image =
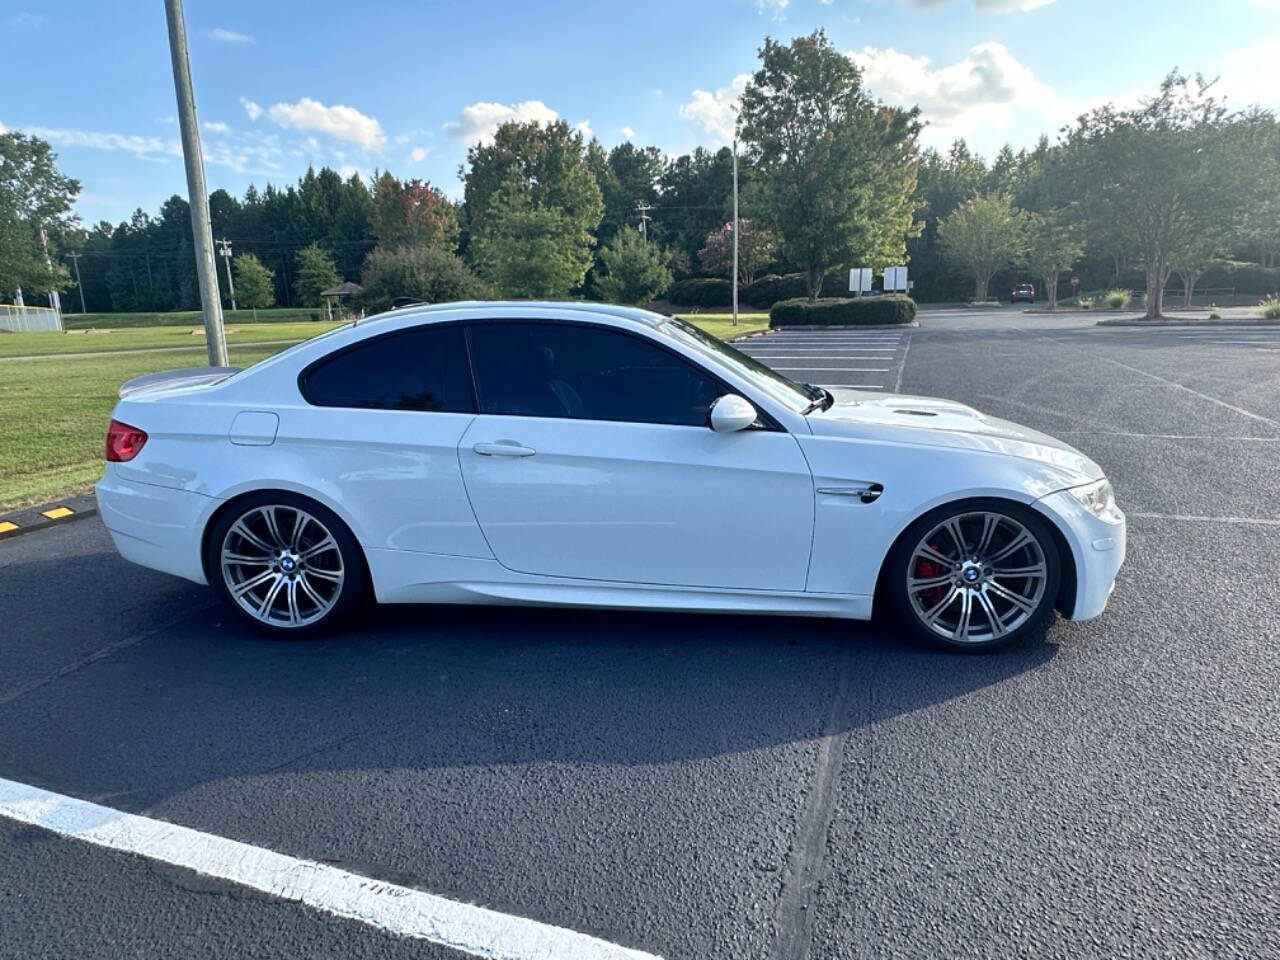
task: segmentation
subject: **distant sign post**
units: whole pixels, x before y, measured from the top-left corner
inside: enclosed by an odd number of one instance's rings
[[[872,292],[873,274],[872,268],[864,267],[850,269],[849,286],[850,292],[860,296]]]
[[[908,270],[907,266],[897,266],[893,267],[886,267],[884,271],[884,293],[905,292],[909,289]]]

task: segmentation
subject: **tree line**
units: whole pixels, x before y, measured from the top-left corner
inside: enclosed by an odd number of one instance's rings
[[[1205,81],[1170,74],[1156,95],[1133,107],[1101,106],[1028,151],[1004,148],[988,162],[959,140],[946,151],[919,148],[919,110],[886,106],[864,87],[859,69],[819,32],[783,43],[767,38],[739,106],[740,282],[787,274],[812,298],[832,292],[828,276],[851,266],[909,264],[919,300],[985,299],[994,283],[1036,277],[1054,302],[1063,276],[1075,271],[1086,290],[1137,280],[1149,291],[1148,312],[1160,312],[1160,292],[1175,273],[1189,290],[1222,260],[1253,260],[1267,280],[1280,250],[1280,125],[1261,109],[1230,111]],[[559,120],[548,124],[504,124],[489,141],[472,147],[462,168],[463,199],[456,203],[431,183],[378,171],[369,179],[310,168],[295,184],[249,188],[241,198],[219,189],[208,197],[214,237],[231,243],[238,306],[317,306],[320,291],[344,278],[362,284],[361,306],[382,309],[397,295],[437,300],[471,297],[590,297],[636,304],[660,296],[681,278],[730,276],[733,153],[699,148],[676,159],[627,141],[609,150]],[[199,307],[188,205],[175,195],[153,217],[140,209],[126,222],[83,228],[70,211],[80,185],[59,173],[47,143],[10,131],[0,136],[0,292],[72,287],[64,253],[76,253],[84,304],[90,311],[161,311]],[[44,258],[37,227],[45,226],[53,269]],[[229,294],[222,260],[219,285]]]

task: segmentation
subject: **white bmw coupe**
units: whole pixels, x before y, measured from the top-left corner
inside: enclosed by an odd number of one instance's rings
[[[1048,436],[945,400],[799,385],[679,318],[590,303],[445,303],[401,309],[333,330],[245,369],[194,369],[141,377],[124,384],[107,434],[105,475],[96,488],[101,516],[125,559],[212,586],[247,622],[280,635],[302,635],[337,624],[371,594],[382,603],[499,603],[790,614],[868,619],[877,603],[887,603],[910,631],[950,649],[988,651],[1047,628],[1056,612],[1077,620],[1103,611],[1125,554],[1125,519],[1100,468],[1080,452]]]

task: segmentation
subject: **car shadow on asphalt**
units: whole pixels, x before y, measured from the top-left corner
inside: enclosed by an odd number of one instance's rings
[[[885,625],[821,619],[496,607],[371,607],[342,634],[311,641],[279,641],[252,632],[219,607],[198,607],[189,616],[0,707],[0,773],[51,789],[132,809],[145,809],[183,791],[218,780],[300,771],[445,768],[547,763],[619,765],[672,764],[817,739],[834,715],[837,733],[856,729],[1005,683],[1048,662],[1058,650],[1051,638],[988,657],[949,655],[919,645]],[[125,614],[153,624],[166,614],[145,604]],[[84,583],[82,603],[97,602],[92,583]],[[837,689],[846,690],[833,712]]]

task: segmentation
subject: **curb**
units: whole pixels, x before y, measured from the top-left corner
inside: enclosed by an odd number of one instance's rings
[[[8,513],[0,514],[0,540],[4,540],[98,514],[96,497],[91,493],[62,499],[41,505],[22,508]]]
[[[1102,327],[1134,327],[1138,328],[1179,327],[1280,327],[1280,320],[1256,319],[1245,318],[1239,319],[1207,320],[1167,318],[1159,321],[1135,320],[1099,320],[1094,325]]]
[[[880,324],[873,325],[867,324],[851,324],[821,325],[805,324],[785,325],[778,327],[769,327],[762,331],[758,331],[756,335],[782,331],[796,331],[811,330],[853,332],[868,330],[891,330],[915,328],[920,328],[919,320],[914,320],[908,323]]]

